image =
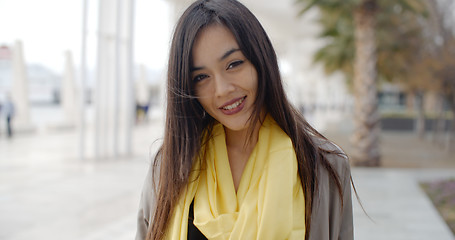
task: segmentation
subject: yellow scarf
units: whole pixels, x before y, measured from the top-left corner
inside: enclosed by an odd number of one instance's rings
[[[190,205],[194,198],[194,225],[209,239],[304,239],[305,231],[304,217],[305,213],[303,192],[298,175],[298,167],[294,149],[290,139],[269,115],[260,128],[258,141],[248,160],[241,178],[239,187],[236,194],[229,164],[224,129],[220,123],[213,127],[213,138],[209,141],[205,162],[201,168],[199,161],[195,161],[189,183],[175,208],[166,232],[166,239],[187,239],[188,214]]]

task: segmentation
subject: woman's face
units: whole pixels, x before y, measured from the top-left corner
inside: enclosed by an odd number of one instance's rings
[[[203,29],[198,35],[195,41],[192,52],[193,64],[191,71],[192,80],[195,85],[196,94],[200,103],[208,114],[209,114],[227,128],[234,131],[244,130],[248,128],[248,121],[254,109],[254,103],[257,93],[257,86],[258,82],[256,69],[247,59],[240,50],[235,38],[229,29],[219,24],[214,24]]]

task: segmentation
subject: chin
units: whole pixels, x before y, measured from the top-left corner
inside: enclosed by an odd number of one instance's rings
[[[240,121],[244,123],[231,123],[231,124],[226,122],[225,124],[223,123],[222,123],[224,127],[232,131],[240,131],[247,130],[249,126],[249,124],[248,120],[244,121]]]
[[[241,126],[234,126],[222,125],[227,129],[228,129],[232,131],[239,131],[246,130],[247,128],[245,125]]]

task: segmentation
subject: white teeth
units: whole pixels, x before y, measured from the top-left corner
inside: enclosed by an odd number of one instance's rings
[[[230,110],[235,108],[241,104],[243,102],[244,98],[242,98],[240,99],[236,102],[230,105],[223,107],[224,110]]]

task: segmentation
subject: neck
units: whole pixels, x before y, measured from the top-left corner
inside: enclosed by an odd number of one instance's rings
[[[251,133],[249,128],[242,130],[238,131],[234,131],[227,128],[225,128],[226,142],[226,144],[228,148],[248,150],[254,148],[258,140],[260,125],[259,123],[256,123],[256,127],[255,125],[253,132]]]
[[[250,124],[254,124],[254,128],[251,133],[249,128],[244,129],[240,131],[235,131],[225,128],[226,145],[231,172],[235,189],[237,191],[238,187],[239,187],[242,174],[251,153],[258,141],[260,127],[261,127],[260,121]]]
[[[237,192],[243,173],[243,171],[250,156],[250,155],[257,143],[259,134],[260,124],[256,124],[253,130],[252,135],[249,134],[250,132],[248,128],[241,131],[233,131],[225,128],[226,140],[226,146],[228,155],[228,159],[233,180],[234,187],[236,192]]]
[[[252,123],[254,126],[253,132],[250,131],[250,127],[243,130],[238,131],[234,131],[227,128],[225,128],[226,142],[227,147],[232,149],[236,149],[241,151],[245,151],[252,150],[255,146],[258,140],[259,132],[261,126],[261,122],[263,122],[266,116],[265,111],[261,111],[260,119],[256,122]]]

